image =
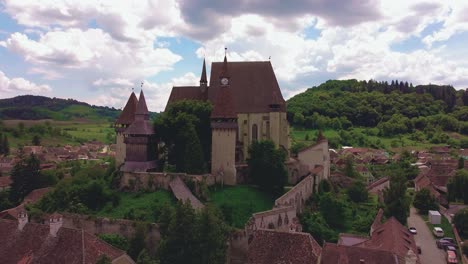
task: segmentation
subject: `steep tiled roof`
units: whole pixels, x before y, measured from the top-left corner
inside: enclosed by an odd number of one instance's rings
[[[2,239],[0,246],[0,263],[18,263],[30,261],[30,263],[67,263],[71,264],[78,263],[95,264],[101,255],[107,255],[112,261],[126,254],[125,252],[116,248],[81,230],[60,227],[56,237],[49,235],[49,226],[41,224],[31,223],[26,224],[22,231],[18,230],[16,221],[0,220],[0,235]],[[130,261],[126,263],[134,263]]]
[[[50,187],[46,187],[44,188],[36,189],[30,192],[24,199],[24,203],[35,203],[41,199],[45,194],[52,190],[52,188]]]
[[[391,252],[401,257],[405,257],[408,253],[409,249],[416,253],[417,249],[413,236],[406,228],[393,217],[390,217],[386,222],[382,224],[378,227],[374,229],[371,235],[371,239],[357,246],[368,248],[383,250]]]
[[[123,110],[119,116],[115,123],[117,124],[124,125],[130,125],[134,120],[136,109],[136,105],[137,107],[138,100],[134,92],[132,92]]]
[[[391,252],[380,250],[375,249],[354,247],[352,246],[338,245],[329,243],[325,243],[323,249],[322,248],[321,264],[351,264],[355,263],[357,264],[361,263],[370,264],[398,264],[402,263],[398,257],[398,256]]]
[[[222,118],[224,119],[237,118],[237,115],[235,110],[234,107],[231,90],[231,87],[227,86],[225,87],[220,87],[220,91],[218,92],[216,100],[215,100],[213,109],[211,114],[211,118]]]
[[[8,176],[2,176],[4,177],[0,177],[0,187],[6,187],[10,186],[10,185],[12,182],[11,178]]]
[[[206,94],[202,92],[199,86],[180,86],[178,87],[173,87],[167,104],[166,106],[166,110],[171,103],[184,100],[196,100],[205,101],[206,99]]]
[[[283,232],[271,230],[257,230],[254,234],[254,238],[249,246],[248,253],[248,264],[283,264],[287,263],[304,264],[316,263],[321,253],[321,248],[309,233],[295,232]]]
[[[154,129],[150,121],[149,120],[149,113],[144,95],[143,90],[140,93],[140,95],[136,109],[135,118],[134,122],[126,129],[124,133],[126,134],[137,135],[150,135],[154,134]]]
[[[338,245],[351,246],[361,243],[369,239],[369,237],[353,234],[340,233],[339,236],[338,242],[337,243]]]
[[[375,181],[374,181],[367,186],[367,190],[369,191],[378,186],[382,184],[384,184],[389,181],[389,178],[387,177],[383,177],[379,179]]]
[[[271,64],[269,61],[257,61],[255,62],[227,62],[227,69],[230,79],[230,87],[232,91],[234,106],[237,113],[259,113],[270,112],[270,103],[277,101],[280,111],[286,111],[286,105],[281,93],[276,77]],[[221,87],[218,79],[221,75],[223,64],[222,62],[214,62],[211,67],[210,86],[208,90],[208,98],[212,103],[216,99]]]
[[[208,82],[207,80],[206,71],[206,67],[205,58],[203,61],[202,71],[200,81],[200,83],[206,83]]]

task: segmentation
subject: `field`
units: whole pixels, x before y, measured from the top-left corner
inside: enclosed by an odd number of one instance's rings
[[[159,191],[144,193],[132,193],[120,192],[120,201],[118,206],[114,207],[110,205],[103,208],[103,209],[96,213],[97,216],[118,219],[126,219],[139,220],[151,222],[157,222],[161,206],[165,204],[172,206],[175,205],[175,199],[170,192],[163,190],[157,190]]]
[[[115,133],[110,122],[70,121],[37,120],[36,120],[3,120],[2,122],[5,127],[3,133],[0,126],[0,133],[6,134],[9,141],[10,147],[15,148],[19,145],[31,145],[32,139],[35,134],[38,134],[42,145],[47,146],[68,145],[77,145],[83,142],[95,140],[108,144],[114,142]],[[52,135],[47,131],[43,134],[33,132],[34,127],[47,127],[50,125],[51,129],[58,129],[60,130],[59,134]],[[20,126],[24,126],[23,133],[18,133],[20,130]]]
[[[435,144],[425,141],[416,141],[411,138],[411,134],[405,134],[401,136],[387,137],[376,136],[377,129],[361,128],[353,128],[352,130],[358,134],[362,134],[364,138],[371,142],[380,142],[383,147],[387,149],[395,151],[397,150],[411,148],[412,150],[427,149],[433,146],[440,145],[442,144]],[[305,129],[291,128],[290,134],[293,142],[302,143],[310,145],[315,143],[314,138],[315,140],[318,130],[310,129]],[[339,138],[339,132],[336,130],[324,130],[323,135],[328,139],[331,144],[334,138]],[[448,133],[450,137],[457,139],[468,139],[468,137],[457,133]],[[356,145],[352,147],[366,147],[364,146]],[[349,128],[348,131],[351,131]]]
[[[274,203],[273,198],[253,187],[249,186],[236,186],[220,188],[218,185],[217,189],[211,189],[209,197],[209,201],[219,208],[223,213],[228,223],[237,228],[243,228],[246,223],[253,213],[269,210],[271,209]]]

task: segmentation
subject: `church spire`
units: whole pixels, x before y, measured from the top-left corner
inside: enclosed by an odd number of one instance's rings
[[[149,113],[144,94],[142,89],[141,91],[139,97],[138,103],[136,109],[136,116],[143,116],[145,120],[148,120],[149,118]]]
[[[200,85],[205,85],[207,84],[206,69],[205,59],[204,58],[203,63],[201,77],[200,81]]]

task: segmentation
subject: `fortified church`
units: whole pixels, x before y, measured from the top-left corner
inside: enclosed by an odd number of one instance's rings
[[[290,141],[289,134],[289,126],[286,113],[286,103],[283,97],[270,61],[234,62],[228,62],[225,55],[223,62],[213,62],[211,66],[210,82],[208,83],[206,71],[206,66],[204,60],[199,86],[193,86],[173,87],[166,108],[171,104],[183,100],[197,100],[210,102],[213,106],[211,117],[212,140],[211,173],[216,178],[221,178],[224,184],[233,185],[237,184],[240,178],[238,168],[244,166],[247,158],[249,145],[253,142],[259,140],[272,140],[276,146],[285,150],[288,154],[287,164],[289,175],[289,182],[294,185],[303,177],[313,172],[321,178],[327,178],[329,174],[329,162],[328,141],[321,136],[316,144],[301,151],[297,157],[289,158]],[[149,119],[149,114],[143,91],[141,91],[138,100],[133,91],[115,125],[117,137],[116,162],[123,172],[135,173],[157,171],[157,144],[153,127]]]

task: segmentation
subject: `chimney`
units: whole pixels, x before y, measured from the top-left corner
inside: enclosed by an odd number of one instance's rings
[[[360,259],[360,264],[365,264],[365,260],[364,259]]]
[[[62,215],[55,213],[50,216],[49,221],[50,230],[50,234],[52,237],[56,237],[57,235],[57,233],[61,227],[63,223],[63,219]]]
[[[27,211],[21,211],[18,215],[18,230],[22,231],[24,227],[28,222],[28,216],[26,212]]]

